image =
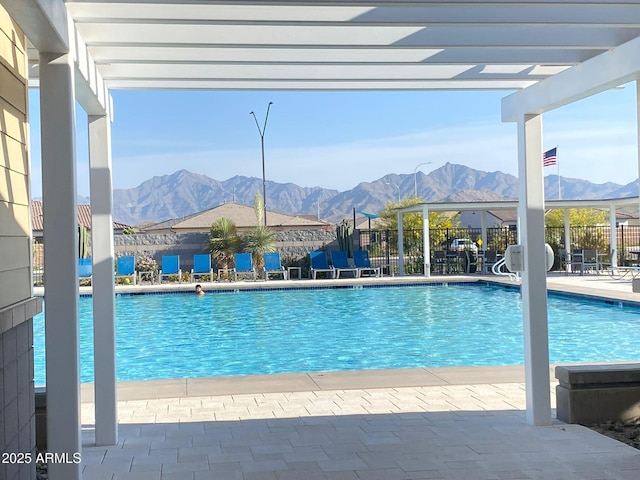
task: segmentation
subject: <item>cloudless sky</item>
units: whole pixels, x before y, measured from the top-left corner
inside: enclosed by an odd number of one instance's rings
[[[113,188],[132,188],[154,176],[169,174],[183,168],[221,181],[237,175],[262,178],[260,136],[250,112],[254,110],[262,128],[268,102],[272,101],[265,137],[266,177],[272,181],[347,190],[364,181],[373,181],[389,173],[412,174],[419,163],[433,162],[420,168],[425,174],[447,162],[462,164],[483,171],[501,171],[517,176],[517,140],[515,124],[501,123],[501,100],[509,91],[418,92],[218,92],[188,91],[113,91],[114,119],[112,126]],[[614,182],[624,185],[638,178],[635,83],[612,90],[545,114],[543,120],[545,150],[557,145],[561,176],[585,179],[595,183]],[[41,170],[38,90],[30,90],[31,148],[33,197],[41,197]],[[89,196],[89,181],[86,115],[77,107],[78,194]],[[558,173],[556,167],[546,167],[545,175]]]

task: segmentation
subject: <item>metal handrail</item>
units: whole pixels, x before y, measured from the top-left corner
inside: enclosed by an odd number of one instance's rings
[[[509,276],[509,279],[513,281],[518,281],[518,275],[514,273],[507,271],[501,270],[504,265],[506,268],[506,259],[507,258],[503,257],[495,263],[492,267],[492,271],[495,275],[500,276]]]

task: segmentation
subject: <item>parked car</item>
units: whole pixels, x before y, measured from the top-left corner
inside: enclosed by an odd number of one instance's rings
[[[461,238],[453,240],[450,246],[450,250],[457,251],[463,251],[467,250],[476,253],[478,252],[478,247],[474,242],[469,239],[464,239]]]

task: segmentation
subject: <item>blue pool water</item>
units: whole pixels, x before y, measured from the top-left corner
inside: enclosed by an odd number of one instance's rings
[[[133,380],[364,369],[523,364],[523,345],[521,303],[518,290],[486,285],[450,285],[409,287],[318,289],[213,293],[198,297],[192,293],[118,296],[116,300],[117,358],[117,376],[120,381]],[[574,298],[549,296],[550,361],[556,362],[637,360],[637,346],[640,341],[640,309]],[[80,300],[81,378],[83,382],[93,382],[93,339],[91,322],[92,300],[83,296]],[[35,384],[44,384],[44,319],[42,313],[34,319]]]

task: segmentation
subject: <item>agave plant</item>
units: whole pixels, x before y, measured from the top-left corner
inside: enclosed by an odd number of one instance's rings
[[[236,226],[229,218],[222,217],[211,225],[209,240],[209,250],[213,257],[223,269],[227,269],[231,266],[235,253],[242,251],[242,239],[238,236]]]

